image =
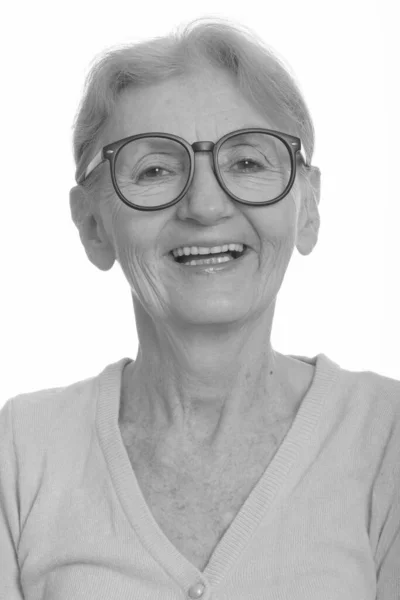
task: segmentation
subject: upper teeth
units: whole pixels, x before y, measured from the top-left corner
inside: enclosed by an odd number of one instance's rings
[[[193,254],[202,254],[217,253],[231,251],[243,251],[243,244],[237,243],[232,243],[221,246],[218,246],[210,248],[204,247],[188,247],[178,248],[172,251],[174,257]]]

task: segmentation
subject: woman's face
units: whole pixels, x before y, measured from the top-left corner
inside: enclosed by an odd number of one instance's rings
[[[114,192],[108,170],[108,164],[104,165],[103,192],[100,207],[104,228],[115,250],[115,255],[128,281],[134,295],[154,318],[168,319],[181,324],[211,324],[235,322],[256,317],[275,300],[296,243],[298,215],[301,201],[300,186],[296,185],[283,200],[272,205],[256,207],[239,204],[229,197],[219,185],[213,173],[211,153],[196,153],[194,179],[186,195],[178,204],[159,211],[147,212],[134,210],[123,203]],[[227,74],[211,71],[185,80],[171,80],[139,90],[126,90],[119,99],[114,115],[109,123],[103,139],[104,144],[136,134],[150,132],[172,133],[192,143],[199,140],[216,141],[228,132],[247,127],[278,128],[258,113],[239,93]],[[238,261],[234,268],[213,273],[182,266],[174,262],[167,253],[178,246],[192,246],[191,241],[201,239],[241,241],[252,249],[245,260]]]

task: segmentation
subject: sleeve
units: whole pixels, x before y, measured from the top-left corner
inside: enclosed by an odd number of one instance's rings
[[[400,491],[399,491],[389,512],[388,518],[383,528],[380,542],[381,546],[388,548],[380,561],[379,569],[377,575],[377,600],[400,600]],[[400,490],[400,484],[397,488]]]
[[[400,526],[395,535],[393,542],[384,559],[379,574],[377,588],[377,600],[398,600],[400,597]]]
[[[387,446],[385,458],[381,466],[379,477],[379,489],[377,493],[381,499],[380,505],[385,508],[379,512],[382,517],[376,555],[377,577],[377,595],[376,600],[400,600],[400,594],[400,409],[392,428],[390,439]],[[400,393],[397,401],[400,406]]]
[[[20,581],[20,573],[17,555],[17,550],[20,532],[19,517],[19,509],[17,483],[17,463],[14,445],[12,415],[12,398],[0,409],[0,600],[23,600],[24,598]]]

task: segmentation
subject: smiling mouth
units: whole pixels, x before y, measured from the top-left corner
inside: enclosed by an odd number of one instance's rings
[[[182,264],[188,263],[192,261],[201,260],[208,260],[213,258],[224,257],[229,257],[235,259],[242,257],[248,250],[248,246],[244,245],[243,251],[229,251],[217,253],[200,254],[194,255],[196,254],[184,255],[175,257],[171,251],[168,255],[176,262]]]

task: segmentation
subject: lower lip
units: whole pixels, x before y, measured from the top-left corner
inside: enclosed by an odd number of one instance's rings
[[[190,265],[176,262],[171,255],[168,255],[168,259],[183,273],[188,274],[209,274],[234,271],[242,266],[251,258],[252,250],[248,247],[243,254],[239,258],[216,264]]]

